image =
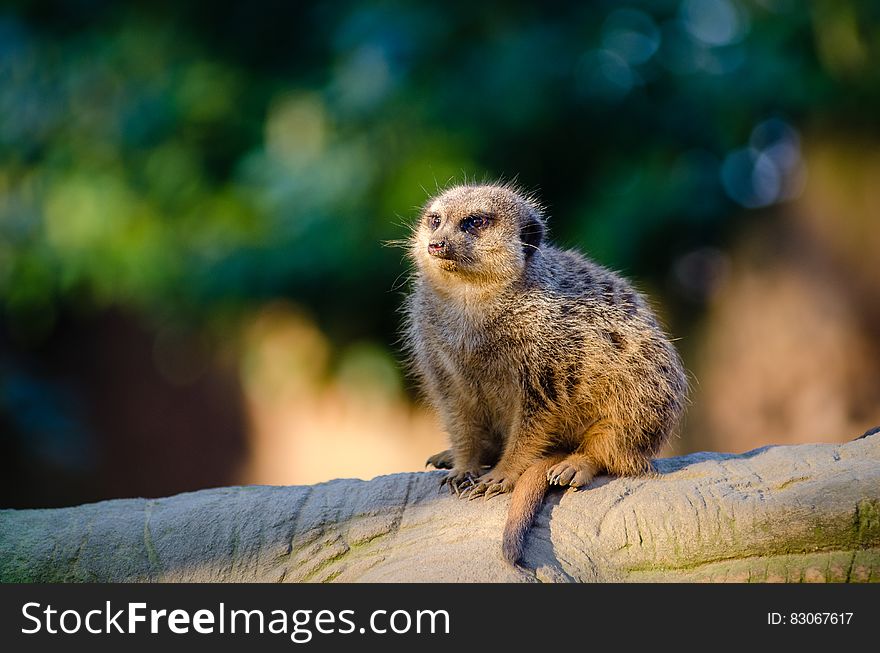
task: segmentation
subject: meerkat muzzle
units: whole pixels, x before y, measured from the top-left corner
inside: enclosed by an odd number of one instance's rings
[[[428,244],[428,252],[429,254],[438,258],[445,259],[451,258],[451,249],[446,241],[442,240],[443,241],[433,241]]]

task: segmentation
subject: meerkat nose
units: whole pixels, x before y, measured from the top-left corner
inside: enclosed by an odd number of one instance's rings
[[[429,254],[442,258],[446,256],[448,252],[448,246],[446,240],[442,240],[438,241],[431,241],[428,245],[428,250]]]

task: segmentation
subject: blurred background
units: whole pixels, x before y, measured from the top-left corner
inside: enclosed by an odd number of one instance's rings
[[[401,371],[397,334],[407,269],[401,251],[381,243],[401,237],[429,193],[455,180],[515,178],[549,206],[552,238],[626,274],[651,296],[693,375],[692,407],[667,455],[707,449],[741,452],[765,444],[849,440],[880,422],[880,5],[866,0],[686,0],[579,2],[339,2],[327,3],[48,1],[0,2],[0,507],[60,506],[120,496],[155,496],[233,483],[294,484],[418,469],[446,443],[443,432]]]

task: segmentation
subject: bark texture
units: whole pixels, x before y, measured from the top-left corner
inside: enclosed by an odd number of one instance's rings
[[[0,511],[0,580],[7,582],[108,581],[292,582],[315,581],[490,581],[610,581],[857,582],[880,581],[880,432],[841,445],[823,444],[767,447],[739,455],[702,453],[656,461],[659,474],[652,478],[597,478],[585,491],[550,492],[527,541],[523,570],[510,567],[500,557],[500,542],[509,496],[465,502],[438,489],[442,472],[403,473],[366,480],[336,480],[312,486],[276,487],[253,486],[212,489],[160,499],[115,500],[63,509]]]

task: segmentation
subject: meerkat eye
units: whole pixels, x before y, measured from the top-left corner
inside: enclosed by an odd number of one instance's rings
[[[428,222],[432,230],[436,230],[441,224],[441,219],[439,215],[435,214],[430,214],[428,217]]]
[[[490,220],[488,216],[480,214],[473,214],[463,219],[460,223],[460,230],[476,235],[478,231],[488,226],[490,222]]]

